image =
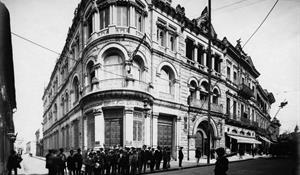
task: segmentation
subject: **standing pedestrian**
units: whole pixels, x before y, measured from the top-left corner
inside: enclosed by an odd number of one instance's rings
[[[170,168],[171,155],[171,151],[170,147],[167,147],[167,168]]]
[[[17,173],[17,169],[20,165],[19,164],[18,156],[16,155],[16,151],[14,150],[12,150],[10,156],[8,157],[7,166],[8,171],[8,175],[11,175],[12,174],[12,170],[13,170],[15,175],[19,174]]]
[[[162,154],[161,147],[159,146],[157,146],[157,150],[155,151],[155,155],[153,156],[155,156],[156,170],[159,170],[160,168],[160,164],[162,160]]]
[[[228,163],[229,163],[227,158],[223,156],[225,155],[225,149],[223,148],[218,148],[217,150],[216,148],[217,157],[218,155],[217,160],[215,164],[215,170],[214,168],[215,175],[226,175],[226,171],[228,170]]]
[[[155,150],[153,147],[151,150],[150,164],[150,169],[152,173],[154,171],[155,161]]]
[[[58,159],[58,175],[64,175],[64,171],[66,167],[66,155],[64,153],[64,149],[62,148],[60,148],[60,151],[57,157]]]
[[[81,149],[79,148],[78,147],[77,152],[74,156],[75,170],[75,175],[80,175],[81,173],[81,171],[83,159],[81,152]]]
[[[201,157],[201,151],[200,147],[197,147],[195,153],[195,155],[197,166],[199,165],[199,161]]]
[[[73,150],[70,150],[70,154],[67,158],[67,166],[69,173],[69,175],[75,175],[75,167],[74,154]]]
[[[166,170],[167,168],[168,157],[167,153],[167,149],[168,148],[164,147],[162,152],[163,164],[163,169]]]
[[[179,155],[178,160],[179,158],[179,167],[182,167],[182,161],[184,157],[183,152],[182,151],[183,147],[180,147],[179,151]]]
[[[56,168],[55,165],[54,160],[55,162],[54,158],[55,160],[54,150],[50,149],[49,148],[48,153],[45,157],[46,157],[46,167],[48,170],[48,174],[50,175],[54,175],[56,174],[55,169]]]

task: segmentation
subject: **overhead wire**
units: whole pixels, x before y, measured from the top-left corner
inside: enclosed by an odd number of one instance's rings
[[[245,46],[257,32],[264,23],[271,13],[279,1],[280,0],[276,0],[276,1],[272,7],[263,20],[260,24],[252,34],[247,40],[243,46],[241,47],[244,48]]]
[[[249,1],[247,0],[242,0],[235,2],[219,7],[211,9],[215,11],[221,10],[228,7],[238,4],[239,4],[245,1]]]

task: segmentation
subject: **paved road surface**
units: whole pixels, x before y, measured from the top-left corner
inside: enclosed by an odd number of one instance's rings
[[[21,163],[21,169],[18,169],[18,174],[22,175],[33,174],[47,174],[48,172],[48,171],[45,167],[45,162],[46,161],[42,160],[32,157],[28,156],[28,154],[24,155],[22,155],[23,161]]]
[[[239,162],[231,162],[229,165],[229,171],[226,173],[229,175],[299,175],[295,173],[296,169],[296,161],[289,158],[267,159],[259,158],[261,159],[250,160]],[[214,167],[215,166],[204,166],[204,167],[185,169],[180,170],[161,173],[156,173],[156,175],[214,175],[213,171]]]
[[[260,159],[249,160],[238,162],[230,162],[229,167],[228,175],[298,175],[294,173],[297,166],[296,161],[289,158],[268,159],[262,158],[258,158]],[[19,174],[23,175],[32,174],[36,174],[43,175],[47,174],[47,170],[45,167],[45,161],[37,158],[31,157],[27,155],[23,155],[23,160],[21,164],[22,168],[23,169],[19,169]],[[213,171],[214,165],[210,166],[203,166],[195,168],[184,169],[180,170],[164,172],[159,173],[155,173],[152,175],[214,175]]]

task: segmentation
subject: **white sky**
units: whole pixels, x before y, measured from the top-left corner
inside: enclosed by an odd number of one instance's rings
[[[267,20],[257,33],[244,48],[245,52],[252,57],[255,66],[261,74],[259,81],[262,86],[274,94],[276,101],[272,106],[271,116],[274,116],[281,101],[288,100],[288,105],[280,111],[277,117],[281,122],[281,132],[288,131],[293,131],[296,124],[300,124],[300,21],[300,0],[280,0]],[[12,36],[16,86],[17,102],[17,111],[14,116],[16,130],[19,134],[19,139],[23,139],[27,141],[35,138],[34,132],[41,127],[43,109],[41,100],[44,89],[48,82],[58,56],[46,50],[42,49],[19,38]],[[64,45],[68,30],[71,25],[74,11],[80,0],[1,0],[7,7],[10,11],[12,32],[16,33],[58,52],[62,51]],[[226,36],[229,41],[235,45],[235,41],[240,38],[245,42],[260,23],[277,0],[212,0],[212,18],[214,27],[220,39]],[[199,17],[208,0],[173,0],[173,7],[179,3],[185,7],[186,14],[190,19]],[[237,2],[235,5],[228,6],[226,5]],[[226,8],[220,8],[226,6]]]

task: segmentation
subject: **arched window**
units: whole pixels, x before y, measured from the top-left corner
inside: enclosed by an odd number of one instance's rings
[[[218,99],[220,95],[219,91],[216,89],[214,89],[213,92],[212,102],[215,104],[218,104]]]
[[[93,61],[89,61],[87,65],[86,72],[87,70],[87,81],[88,85],[87,85],[90,91],[94,90],[93,89],[92,82],[93,84],[93,79],[95,76],[94,63]]]
[[[200,94],[200,100],[204,101],[208,100],[208,88],[209,86],[207,82],[205,81],[201,83]]]
[[[77,75],[73,80],[73,84],[74,98],[74,102],[77,102],[79,98],[79,81]]]
[[[237,134],[237,130],[233,129],[232,132],[233,133]]]
[[[65,112],[65,99],[63,96],[61,99],[61,107],[62,111],[61,109],[62,113],[62,116],[64,116]]]
[[[175,77],[173,72],[172,69],[171,69],[167,66],[163,66],[161,70],[161,74],[160,76],[161,80],[160,82],[162,89],[161,87],[161,92],[167,93],[168,94],[172,94],[173,96],[174,92],[174,87]]]
[[[190,84],[189,91],[190,89],[190,98],[192,99],[196,99],[196,96],[197,92],[196,94],[197,88],[197,83],[195,81],[191,81]]]
[[[55,122],[57,119],[57,104],[55,102],[53,109],[53,115]]]
[[[240,131],[240,134],[243,135],[246,133],[244,131]]]
[[[66,114],[69,110],[69,96],[67,92],[65,95],[65,108],[66,108],[65,110]]]
[[[121,51],[115,50],[110,50],[106,56],[105,55],[104,62],[104,79],[110,79],[121,78],[123,75],[123,60],[122,55],[124,55],[119,52]]]
[[[141,58],[138,56],[136,56],[133,61],[133,63],[131,71],[132,74],[134,79],[139,81],[143,81],[144,79],[143,80],[144,64],[142,58]]]

